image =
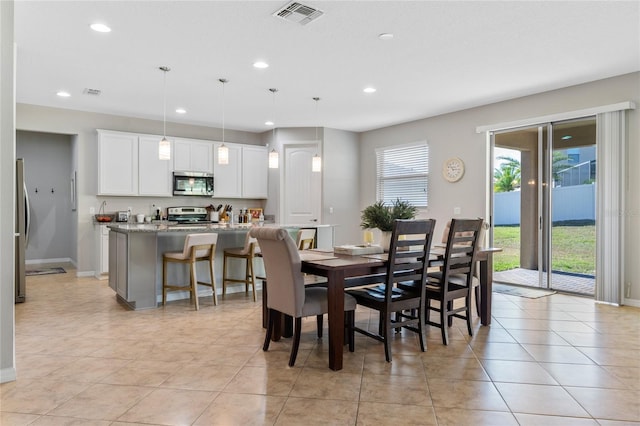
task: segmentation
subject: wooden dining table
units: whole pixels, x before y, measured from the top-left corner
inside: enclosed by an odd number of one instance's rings
[[[343,366],[344,322],[344,296],[345,282],[350,282],[350,278],[368,276],[383,273],[386,269],[386,262],[383,256],[364,255],[358,256],[345,255],[333,253],[318,253],[310,256],[301,255],[302,263],[302,272],[327,277],[328,299],[329,357],[329,367],[333,370],[341,370]],[[501,251],[501,248],[480,248],[477,255],[480,266],[479,274],[481,294],[480,316],[482,325],[486,326],[491,324],[491,304],[493,261],[493,253]],[[440,254],[436,247],[432,252],[432,259],[436,261]]]

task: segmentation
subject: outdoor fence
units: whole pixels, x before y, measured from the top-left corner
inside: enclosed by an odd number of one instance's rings
[[[567,221],[595,221],[595,184],[587,184],[585,185],[579,185],[563,187],[557,187],[552,190],[552,222]],[[521,207],[519,191],[512,191],[508,192],[494,193],[494,225],[519,225]]]

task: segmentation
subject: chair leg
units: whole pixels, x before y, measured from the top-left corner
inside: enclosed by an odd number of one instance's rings
[[[473,337],[473,333],[471,319],[471,294],[472,293],[468,292],[466,298],[465,296],[466,308],[466,319],[468,331],[468,334]]]
[[[248,279],[250,279],[253,295],[253,301],[255,302],[257,301],[256,288],[255,278],[254,271],[253,258],[248,258],[247,260],[247,264],[249,272],[249,276]]]
[[[476,286],[474,292],[475,290],[475,302],[477,314],[478,317],[482,316],[481,315],[480,303],[481,299],[480,288],[479,286]]]
[[[197,289],[197,281],[196,266],[196,262],[191,262],[190,264],[191,272],[191,276],[190,291],[192,296],[195,301],[195,310],[198,311],[199,309],[199,305]]]
[[[442,340],[444,345],[448,345],[447,326],[447,322],[449,318],[448,312],[448,308],[449,304],[443,300],[441,300],[440,313],[440,320]]]
[[[163,259],[163,287],[162,292],[163,290],[162,305],[164,306],[166,302],[166,297],[167,289],[166,291],[167,279],[167,261]]]
[[[250,270],[249,264],[249,260],[247,257],[245,267],[245,294],[247,294],[249,289],[249,281],[250,283],[249,276],[249,268]]]
[[[425,337],[424,330],[425,318],[425,314],[424,307],[420,307],[418,310],[417,314],[418,320],[418,331],[420,347],[422,352],[425,352],[426,349],[425,344]]]
[[[447,315],[447,326],[450,327],[453,325],[453,317],[449,315]],[[447,304],[447,311],[451,311],[453,308],[453,301],[448,301]]]
[[[299,346],[301,334],[301,317],[297,317],[295,320],[294,332],[292,346],[289,363],[288,366],[293,367],[295,363]]]
[[[227,263],[228,257],[225,255],[223,259],[223,275],[222,292],[222,296],[225,297],[226,293],[226,289],[227,269]]]
[[[323,336],[323,315],[317,315],[316,319],[317,321],[317,336],[318,338],[322,338]]]
[[[267,308],[266,312],[267,320],[266,318],[267,323],[266,328],[265,340],[263,344],[263,351],[267,351],[272,337],[272,333],[274,326],[274,316],[272,310],[272,309]]]
[[[217,294],[215,278],[214,267],[214,259],[212,258],[210,259],[209,260],[209,267],[211,282],[212,291],[213,295],[213,300],[214,306],[217,305]]]
[[[384,314],[384,335],[383,333],[384,340],[385,356],[387,363],[392,361],[391,349],[390,345],[391,335],[391,312],[385,311],[380,312],[381,318]]]

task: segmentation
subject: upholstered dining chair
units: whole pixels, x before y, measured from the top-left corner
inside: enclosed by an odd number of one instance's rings
[[[165,306],[167,291],[175,291],[188,289],[190,292],[190,298],[195,301],[195,309],[199,311],[198,293],[197,289],[199,285],[204,285],[212,288],[214,305],[217,305],[217,298],[214,268],[215,252],[218,234],[212,233],[199,233],[195,234],[187,234],[182,252],[168,252],[163,254],[163,295],[162,304]],[[167,283],[167,273],[168,263],[176,263],[189,264],[190,272],[190,281],[188,286],[184,285],[172,284]],[[210,283],[198,281],[196,270],[196,263],[201,261],[207,261],[210,278]]]
[[[466,320],[469,335],[473,335],[471,323],[471,293],[474,283],[474,273],[476,265],[476,257],[479,240],[483,225],[483,219],[452,219],[447,240],[442,268],[436,272],[430,272],[426,292],[426,320],[429,325],[441,328],[443,344],[448,345],[447,329],[452,323],[453,317]],[[430,320],[430,311],[440,312],[440,323]],[[459,299],[465,300],[462,306],[455,307],[453,302]],[[433,300],[439,301],[438,307],[430,305]]]
[[[301,335],[302,317],[312,316],[321,317],[328,311],[327,289],[320,287],[305,287],[303,275],[301,271],[301,261],[299,253],[294,241],[285,229],[272,227],[252,228],[250,232],[251,237],[256,238],[261,248],[261,254],[263,258],[268,285],[267,300],[267,328],[263,348],[264,352],[268,350],[275,323],[276,312],[294,317],[293,342],[290,355],[289,366],[294,366],[297,355]],[[349,348],[353,352],[353,329],[354,313],[356,305],[355,299],[345,294],[345,321],[349,328],[347,335],[349,339]]]
[[[354,326],[355,331],[380,341],[384,344],[386,362],[392,361],[391,347],[391,329],[405,328],[417,333],[419,338],[420,348],[424,353],[425,349],[424,327],[425,321],[425,294],[427,283],[428,262],[435,220],[395,220],[393,226],[387,264],[387,269],[383,284],[372,287],[350,290],[346,293],[352,295],[359,304],[380,312],[380,320],[377,333]]]
[[[251,286],[254,303],[257,299],[256,292],[256,278],[254,270],[254,261],[255,255],[259,248],[256,239],[251,237],[248,232],[245,238],[245,242],[243,247],[225,249],[223,252],[223,275],[222,292],[223,298],[226,294],[226,288],[227,282],[238,283],[245,283],[245,293],[248,293],[249,286]],[[232,278],[228,275],[229,273],[228,260],[232,258],[245,260],[245,275],[243,279],[237,278]]]

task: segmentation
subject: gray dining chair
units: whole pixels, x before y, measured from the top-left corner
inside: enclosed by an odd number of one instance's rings
[[[302,317],[315,316],[320,320],[324,314],[328,312],[327,289],[322,287],[311,287],[305,286],[303,274],[301,270],[301,259],[295,243],[285,228],[264,227],[251,229],[250,236],[256,238],[261,248],[268,286],[267,299],[267,329],[263,346],[264,351],[268,350],[275,324],[277,313],[291,316],[294,320],[293,342],[288,366],[294,366],[297,355],[301,334]],[[345,323],[348,328],[349,349],[353,352],[353,327],[356,302],[354,298],[344,294]]]
[[[424,334],[427,276],[428,262],[435,220],[402,220],[396,219],[393,225],[388,257],[386,274],[381,277],[381,284],[346,291],[361,305],[380,312],[380,319],[377,333],[365,328],[354,327],[355,331],[377,340],[384,344],[386,362],[392,361],[391,346],[392,330],[406,329],[417,333],[421,350],[424,352],[426,347]]]

